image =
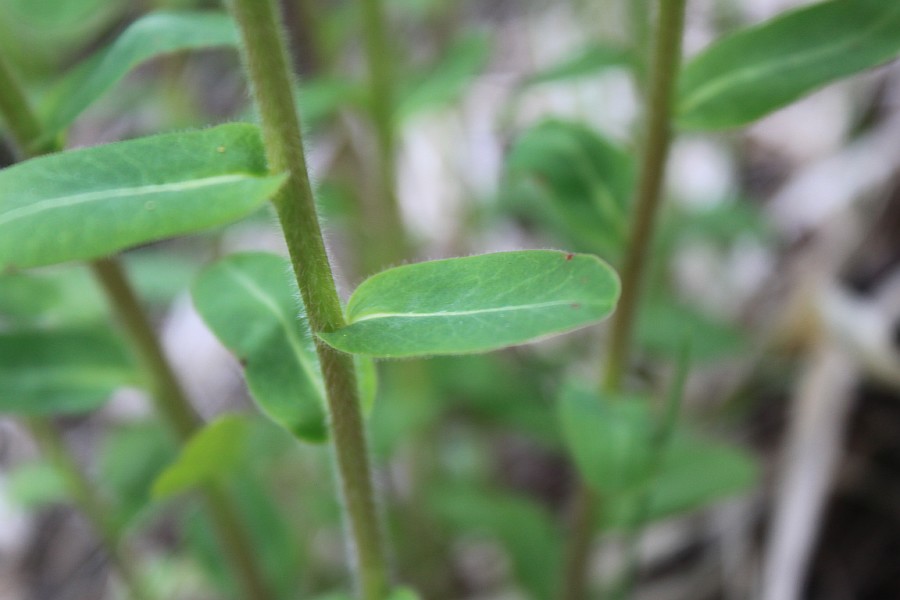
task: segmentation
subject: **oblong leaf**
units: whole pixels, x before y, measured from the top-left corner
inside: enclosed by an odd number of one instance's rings
[[[635,58],[629,49],[613,45],[601,43],[595,43],[578,51],[555,64],[540,70],[525,78],[521,85],[523,87],[546,83],[576,79],[597,74],[608,68],[622,67],[629,68],[634,66]]]
[[[686,129],[717,129],[745,124],[793,101],[827,83],[892,59],[900,50],[900,2],[880,0],[832,0],[789,12],[768,22],[736,32],[713,44],[688,63],[680,76],[676,113],[677,124]]]
[[[346,309],[348,325],[334,332],[319,334],[327,343],[342,351],[379,357],[395,357],[482,352],[522,343],[585,326],[605,318],[613,310],[619,294],[619,278],[609,266],[594,256],[547,250],[530,250],[498,253],[425,262],[389,269],[364,281],[352,295]]]
[[[564,439],[584,481],[595,490],[606,495],[616,495],[640,489],[649,482],[653,474],[654,445],[653,440],[657,427],[646,398],[602,395],[581,386],[570,384],[564,388],[558,405],[560,421]]]
[[[237,45],[239,36],[232,21],[225,13],[193,11],[161,11],[148,14],[134,22],[109,46],[87,60],[56,85],[47,96],[42,107],[46,130],[50,136],[71,124],[83,111],[110,89],[132,69],[145,61],[166,54],[182,51]]]
[[[90,329],[64,330],[60,331],[28,330],[0,334],[0,412],[22,415],[50,415],[83,413],[99,408],[118,387],[138,382],[136,370],[126,350],[112,332],[102,328],[95,327]]]
[[[265,253],[232,254],[201,273],[192,289],[194,304],[206,323],[227,348],[236,354],[244,368],[248,388],[261,409],[268,417],[300,438],[310,441],[322,441],[326,435],[324,404],[325,393],[320,368],[309,329],[298,300],[299,295],[290,275],[290,263],[281,257]]]
[[[580,250],[600,253],[604,256],[615,256],[620,251],[627,233],[628,206],[634,185],[634,163],[629,154],[581,123],[552,119],[540,123],[521,134],[514,144],[506,160],[504,204],[512,210],[529,217],[553,230],[560,237]]]
[[[157,499],[163,499],[199,486],[219,480],[234,472],[240,467],[249,434],[249,422],[246,417],[235,414],[226,414],[209,423],[192,436],[184,446],[175,461],[159,474],[152,487],[152,496]]]
[[[0,172],[0,268],[37,266],[102,257],[139,244],[222,225],[249,214],[276,191],[285,178],[268,175],[262,145],[256,126],[245,124],[230,124],[199,131],[154,136],[34,158]]]

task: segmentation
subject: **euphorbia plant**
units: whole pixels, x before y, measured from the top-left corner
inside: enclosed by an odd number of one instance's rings
[[[681,387],[674,384],[666,418],[656,417],[646,390],[626,385],[642,294],[660,202],[664,168],[673,127],[708,129],[743,124],[832,79],[893,56],[900,42],[884,34],[895,30],[900,9],[872,0],[826,2],[724,40],[679,70],[685,0],[659,0],[649,68],[639,58],[644,48],[590,53],[604,64],[632,65],[647,89],[646,118],[637,170],[629,154],[582,125],[556,121],[537,126],[512,149],[508,169],[511,181],[521,177],[537,200],[525,209],[538,211],[577,251],[521,250],[407,264],[382,271],[361,283],[343,306],[336,287],[308,169],[293,77],[275,0],[229,0],[233,22],[219,13],[155,13],[138,20],[116,41],[53,88],[36,116],[8,68],[0,69],[0,109],[24,159],[60,148],[61,135],[77,116],[133,66],[159,52],[238,44],[262,125],[234,123],[34,157],[0,172],[0,269],[14,271],[73,261],[88,261],[146,374],[142,380],[182,449],[152,489],[158,500],[200,486],[245,599],[275,597],[223,480],[239,464],[236,455],[250,437],[245,423],[226,415],[202,429],[115,254],[136,246],[223,225],[247,216],[271,199],[290,258],[260,252],[229,255],[206,269],[191,287],[195,306],[218,338],[239,358],[253,399],[269,418],[303,443],[329,442],[335,461],[351,566],[361,598],[373,600],[410,593],[395,590],[370,464],[366,421],[377,387],[373,360],[484,353],[584,327],[611,315],[620,296],[619,276],[594,251],[622,265],[622,291],[601,373],[593,382],[571,381],[562,386],[558,401],[561,436],[582,480],[565,562],[553,529],[544,527],[540,510],[502,496],[480,505],[489,522],[474,520],[515,547],[523,530],[549,540],[538,561],[524,553],[513,561],[517,576],[534,596],[586,597],[588,552],[598,525],[636,530],[647,521],[745,486],[753,474],[746,458],[732,449],[700,442],[672,425]],[[362,97],[376,137],[374,203],[384,214],[371,228],[375,251],[361,262],[379,266],[404,259],[409,248],[396,205],[395,158],[399,108],[382,2],[366,0],[361,4],[370,78]],[[88,389],[74,376],[71,395],[36,385],[23,368],[10,376],[14,391],[0,398],[0,410],[40,416],[35,428],[59,451],[44,416],[97,408],[120,377]],[[95,339],[86,343],[84,362],[131,370],[126,357]],[[722,476],[684,488],[685,468],[714,464]],[[24,327],[16,339],[52,343],[54,332]],[[81,482],[75,494],[89,512],[98,513]],[[634,11],[636,37],[643,38],[645,13]],[[444,503],[444,520],[464,520],[450,503]],[[530,522],[521,530],[503,519],[510,514]],[[544,81],[578,71],[570,66],[543,76]],[[790,35],[812,24],[822,27],[812,36]],[[119,541],[95,518],[113,550]],[[684,342],[679,332],[662,342],[677,347]],[[857,50],[849,60],[834,61],[849,46]],[[426,384],[409,392],[428,396]],[[62,364],[77,353],[59,353]]]

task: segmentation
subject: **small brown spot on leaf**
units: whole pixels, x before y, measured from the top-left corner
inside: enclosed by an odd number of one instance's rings
[[[246,367],[248,363],[248,361],[246,357],[240,357],[238,360],[239,364],[243,367]]]
[[[573,303],[569,306],[574,309],[578,309],[581,308],[581,304],[577,303]]]
[[[570,253],[566,255],[566,260],[569,261],[573,259],[574,255],[575,254]]]

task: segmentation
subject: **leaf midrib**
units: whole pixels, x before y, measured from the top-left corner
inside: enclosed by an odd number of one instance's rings
[[[239,181],[256,176],[247,173],[240,173],[208,177],[163,184],[155,184],[132,187],[118,188],[53,197],[8,211],[0,215],[0,226],[7,225],[17,220],[45,212],[51,210],[128,196],[137,197],[144,195],[200,189]]]
[[[725,76],[712,80],[705,86],[700,87],[679,106],[679,113],[685,114],[693,110],[699,105],[718,94],[721,89],[729,87],[734,82],[750,81],[760,73],[784,71],[804,66],[818,58],[845,51],[849,47],[868,36],[888,22],[900,9],[900,4],[897,4],[894,11],[887,12],[883,19],[876,22],[871,26],[858,32],[835,45],[815,49],[805,53],[797,54],[784,60],[778,60],[782,57],[774,57],[772,61],[727,72]]]
[[[490,313],[540,309],[561,306],[570,306],[574,304],[585,305],[599,305],[599,303],[591,302],[583,302],[575,300],[563,300],[540,303],[476,309],[459,311],[439,311],[424,313],[412,312],[398,313],[386,312],[372,313],[356,318],[350,318],[349,326],[363,321],[387,318],[421,318],[476,315]]]

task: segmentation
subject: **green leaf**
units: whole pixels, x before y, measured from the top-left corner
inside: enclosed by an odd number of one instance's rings
[[[124,385],[136,383],[137,379],[130,357],[117,338],[109,330],[96,326],[90,329],[57,331],[27,330],[0,334],[0,413],[10,413],[22,415],[48,415],[81,413],[93,410],[104,404],[114,390]]]
[[[348,325],[334,332],[319,334],[327,343],[342,351],[381,357],[400,357],[481,352],[497,349],[576,329],[602,320],[612,312],[619,294],[619,279],[611,268],[594,256],[546,250],[528,250],[440,260],[407,265],[387,270],[364,281],[351,296],[346,309]]]
[[[654,480],[648,490],[649,500],[646,515],[648,521],[657,520],[680,513],[698,509],[715,502],[742,492],[751,487],[757,478],[758,470],[755,460],[746,451],[731,445],[706,441],[681,431],[675,435],[665,453]],[[602,519],[607,526],[629,527],[636,509],[636,496],[624,495],[610,499]]]
[[[131,523],[150,505],[152,484],[163,470],[176,459],[176,451],[171,434],[161,422],[149,421],[124,425],[111,430],[103,440],[99,455],[99,479],[110,492],[116,503],[116,513],[114,521],[121,527],[125,527]]]
[[[205,484],[220,480],[236,471],[241,466],[250,429],[248,419],[244,416],[236,414],[227,414],[212,421],[192,436],[182,449],[179,455],[153,482],[152,494],[155,499],[163,499]]]
[[[606,44],[594,44],[581,50],[558,63],[537,72],[526,78],[522,83],[522,87],[580,78],[596,74],[606,69],[616,67],[631,67],[633,63],[632,53],[628,49]]]
[[[34,509],[65,501],[69,496],[69,485],[64,475],[51,463],[42,461],[23,464],[11,471],[5,484],[4,494],[14,503],[25,509]]]
[[[732,357],[747,348],[746,335],[738,328],[732,324],[706,315],[691,306],[680,304],[673,298],[664,295],[660,297],[650,298],[644,303],[638,317],[636,336],[639,344],[650,353],[670,357],[678,355],[685,343],[690,345],[692,358],[698,362],[704,362]]]
[[[713,44],[688,63],[681,74],[675,111],[678,126],[688,129],[717,129],[743,125],[767,114],[830,82],[890,60],[900,52],[900,3],[882,0],[830,0],[789,12],[765,23],[736,32]]]
[[[474,33],[466,36],[456,42],[448,49],[445,57],[437,64],[432,66],[409,82],[400,91],[397,112],[401,120],[428,109],[439,108],[453,102],[467,89],[468,85],[483,69],[490,55],[491,46],[488,36],[478,33]]]
[[[619,253],[627,234],[627,211],[634,184],[634,163],[629,154],[582,124],[554,119],[542,122],[522,134],[515,142],[507,158],[505,204],[512,210],[530,217],[536,222],[553,230],[563,239],[575,244],[576,248],[612,257]]]
[[[435,514],[454,528],[466,533],[486,534],[496,538],[508,553],[517,579],[530,593],[532,598],[552,598],[558,590],[557,579],[559,574],[562,554],[562,541],[556,524],[545,508],[528,498],[503,492],[479,489],[468,486],[453,486],[439,489],[430,498]]]
[[[299,294],[292,278],[289,262],[281,257],[264,253],[233,254],[204,271],[195,282],[192,291],[195,306],[207,324],[227,348],[236,354],[244,369],[249,390],[263,412],[271,419],[297,436],[308,441],[323,441],[326,436],[324,385],[312,338],[298,298]]]
[[[154,136],[36,158],[0,171],[0,269],[11,267],[32,267],[74,260],[94,259],[140,244],[227,224],[252,212],[278,189],[285,177],[268,175],[262,145],[256,126],[244,124],[231,124],[198,131]]]
[[[237,31],[231,19],[223,13],[211,12],[184,11],[180,12],[157,12],[148,14],[131,24],[112,44],[84,62],[51,90],[42,108],[46,130],[51,136],[69,125],[88,107],[107,92],[133,68],[146,61],[159,56],[176,52],[226,46],[236,46],[238,42]]]
[[[405,587],[393,589],[388,598],[388,600],[421,600],[420,595],[412,589]]]
[[[637,397],[601,395],[590,389],[574,384],[568,384],[564,389],[559,402],[559,416],[564,438],[584,481],[595,490],[605,495],[613,496],[640,489],[647,484],[653,474],[654,438],[656,425],[646,399]]]
[[[249,390],[262,411],[272,420],[303,440],[317,442],[326,439],[325,395],[320,366],[289,262],[282,257],[265,253],[243,253],[229,256],[206,270],[199,276],[192,289],[195,306],[207,324],[226,347],[236,354],[244,368]],[[371,410],[377,391],[377,373],[371,360],[359,358],[357,362],[361,401],[366,412]]]

